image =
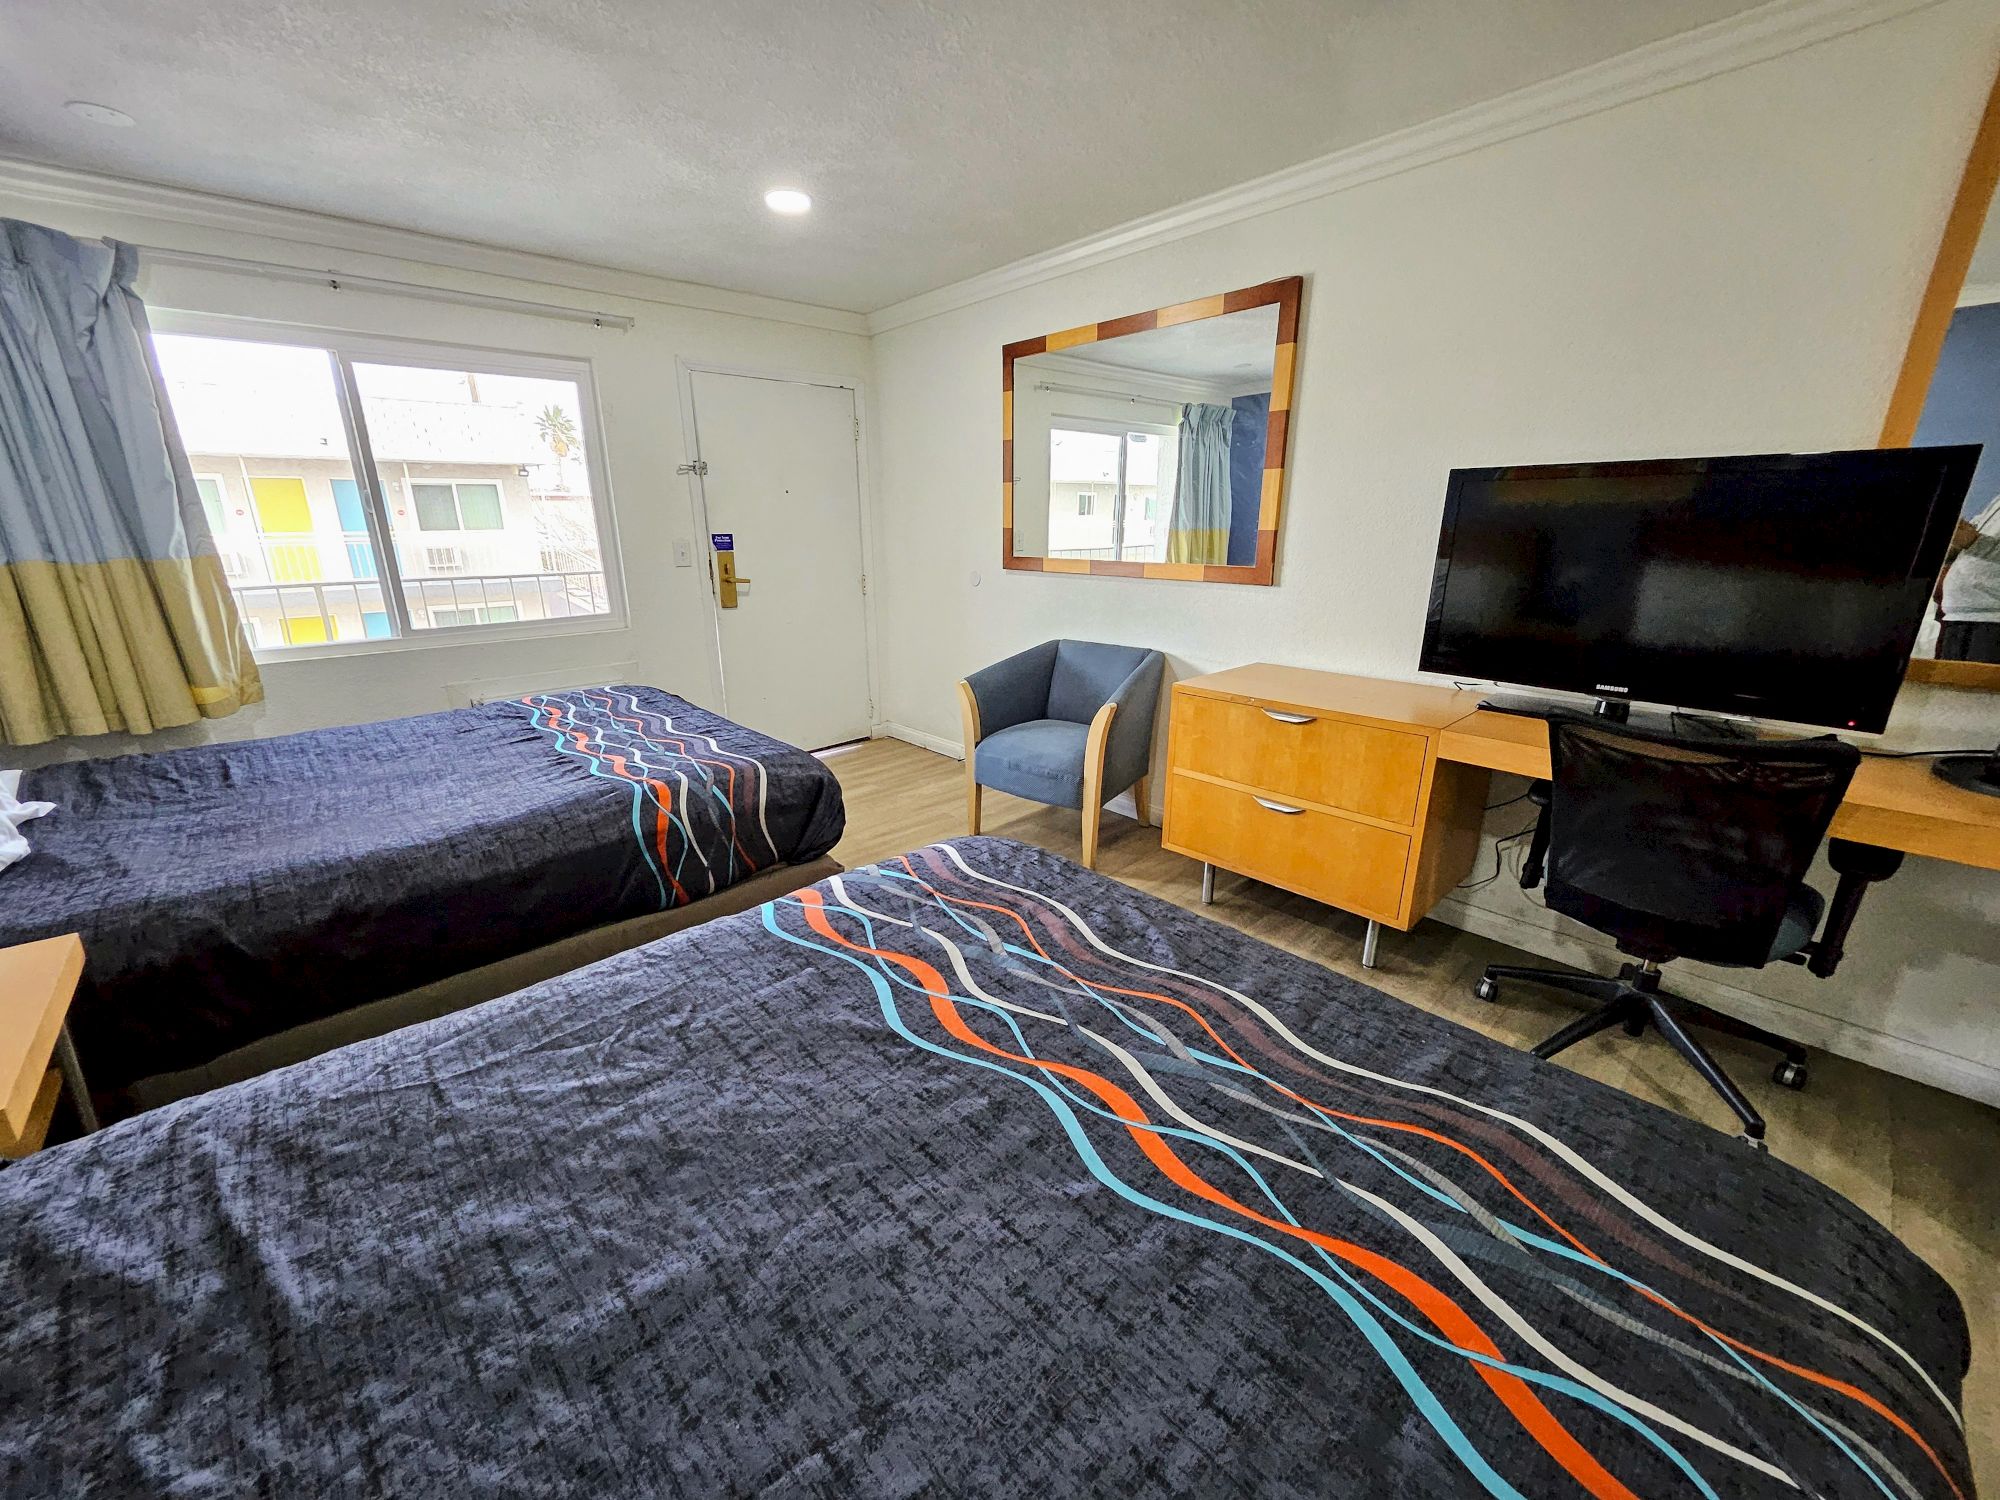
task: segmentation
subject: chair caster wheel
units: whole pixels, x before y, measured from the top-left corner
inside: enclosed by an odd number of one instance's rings
[[[1499,994],[1497,982],[1489,977],[1483,976],[1475,983],[1474,990],[1475,996],[1483,1001],[1494,1002],[1498,1000]]]
[[[1783,1087],[1794,1090],[1804,1089],[1808,1080],[1808,1070],[1805,1063],[1784,1058],[1774,1067],[1772,1075],[1773,1081]]]

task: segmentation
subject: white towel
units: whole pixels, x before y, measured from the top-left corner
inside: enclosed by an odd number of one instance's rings
[[[19,831],[22,824],[55,811],[55,804],[44,802],[22,802],[16,799],[22,773],[18,770],[0,771],[0,872],[28,855],[31,848],[25,836]]]

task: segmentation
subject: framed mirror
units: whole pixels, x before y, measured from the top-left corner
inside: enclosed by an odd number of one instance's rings
[[[1274,584],[1303,278],[1295,277],[1008,344],[1003,350],[1002,560],[1007,569],[1262,585]]]
[[[1957,193],[1882,431],[1881,446],[1980,443],[1985,446],[1906,679],[2000,691],[2000,203],[1994,192],[2000,173],[2000,78],[1996,80]]]

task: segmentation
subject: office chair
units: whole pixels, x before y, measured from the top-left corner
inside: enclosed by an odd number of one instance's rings
[[[1521,877],[1526,887],[1547,876],[1547,906],[1614,938],[1620,951],[1633,959],[1613,978],[1507,965],[1488,965],[1474,990],[1481,999],[1496,1000],[1501,981],[1528,980],[1599,1002],[1595,1009],[1560,1029],[1532,1050],[1543,1059],[1616,1025],[1637,1038],[1650,1024],[1695,1068],[1743,1122],[1745,1136],[1761,1147],[1765,1121],[1686,1026],[1700,1025],[1754,1041],[1784,1054],[1772,1075],[1782,1086],[1803,1087],[1807,1073],[1801,1044],[1662,991],[1662,965],[1676,958],[1751,969],[1786,960],[1830,974],[1867,882],[1889,871],[1843,870],[1826,936],[1812,939],[1828,903],[1803,881],[1859,762],[1858,750],[1833,738],[1765,742],[1698,739],[1562,714],[1550,715],[1551,778],[1529,792],[1543,808]],[[1854,863],[1849,845],[1836,865]]]

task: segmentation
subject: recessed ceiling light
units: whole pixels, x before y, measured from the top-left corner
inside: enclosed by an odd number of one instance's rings
[[[812,199],[806,192],[789,188],[779,188],[768,191],[764,196],[767,207],[780,215],[794,216],[805,214],[811,209]]]
[[[64,107],[71,112],[92,123],[112,127],[130,127],[136,124],[132,116],[104,104],[81,100],[66,101]]]

